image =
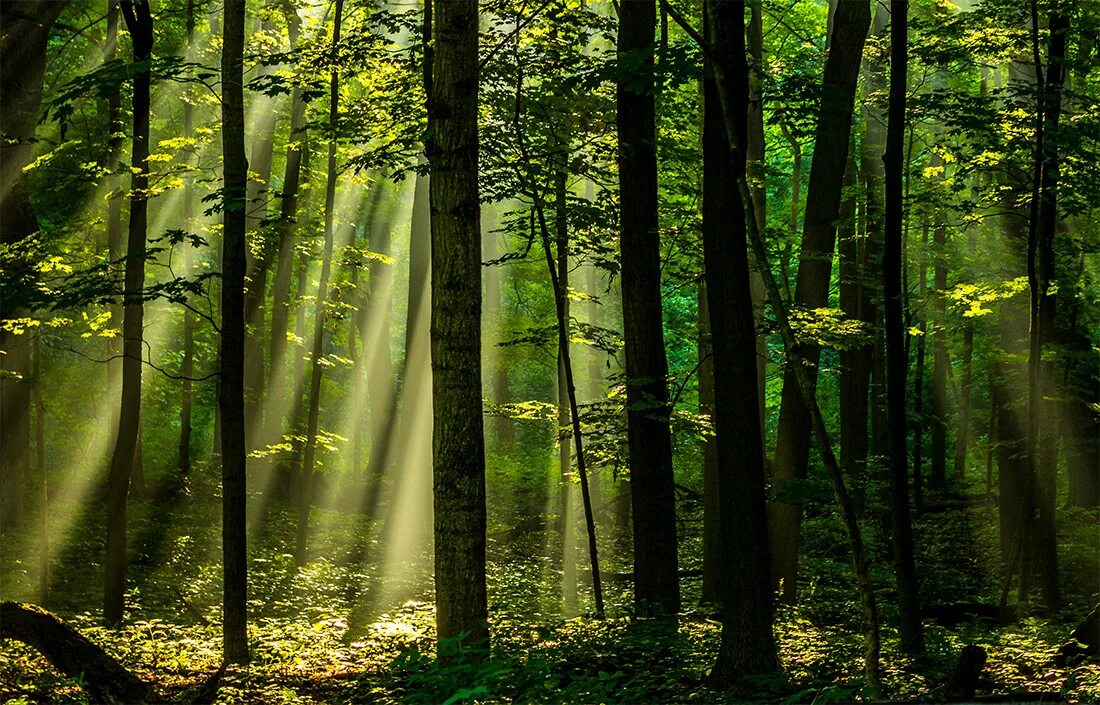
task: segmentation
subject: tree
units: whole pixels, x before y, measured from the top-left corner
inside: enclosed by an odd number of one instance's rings
[[[29,200],[23,170],[32,160],[35,129],[39,116],[50,32],[58,17],[68,4],[68,0],[55,0],[46,2],[8,1],[0,5],[0,51],[5,59],[0,64],[0,130],[6,141],[0,152],[0,245],[13,246],[38,232],[38,222]],[[29,473],[30,451],[30,336],[16,334],[5,326],[0,326],[0,479],[0,529],[22,525],[24,494]],[[26,315],[25,310],[0,300],[0,323]],[[4,274],[15,277],[21,273],[9,271]]]
[[[478,0],[448,0],[426,6],[431,15],[434,49],[428,86],[429,137],[425,150],[432,174],[429,197],[431,209],[431,361],[432,365],[435,576],[437,638],[442,642],[465,635],[464,642],[481,649],[488,639],[485,570],[486,528],[485,477],[480,346],[481,275],[478,170]]]
[[[318,283],[314,321],[307,427],[303,462],[300,477],[295,557],[296,564],[301,566],[305,564],[309,516],[312,499],[313,476],[316,453],[322,374],[322,360],[325,344],[325,307],[331,273],[334,238],[335,196],[337,174],[336,155],[337,151],[336,130],[339,113],[339,72],[336,54],[339,47],[344,0],[335,0],[332,51],[333,66],[331,70],[329,105],[329,126],[331,133],[328,150],[326,189],[324,217],[324,246],[321,271]]]
[[[775,671],[779,663],[772,629],[774,607],[770,587],[763,441],[760,432],[756,340],[746,233],[746,217],[757,217],[739,199],[728,197],[746,177],[745,152],[732,152],[714,78],[704,78],[703,175],[704,264],[708,310],[724,312],[709,319],[715,369],[724,371],[714,376],[713,422],[715,434],[719,532],[721,540],[719,587],[723,613],[721,647],[711,679],[717,686],[731,686],[739,676]],[[733,90],[733,121],[738,145],[748,143],[749,71],[746,57],[744,12],[741,3],[718,0],[708,0],[705,5],[705,33],[714,54],[723,65],[716,70],[727,77]]]
[[[181,367],[182,385],[182,397],[180,415],[180,430],[178,466],[182,474],[189,472],[191,467],[192,412],[193,404],[192,376],[194,371],[194,348],[195,318],[190,308],[185,308],[184,315],[183,346],[183,359]],[[184,230],[193,226],[193,178],[189,176],[185,180],[182,211]],[[188,0],[185,18],[188,50],[193,47],[195,25],[194,16],[195,11],[194,0]],[[193,110],[190,102],[185,100],[183,110],[183,132],[185,138],[191,138],[193,134]],[[187,246],[184,255],[184,276],[190,278],[193,274],[193,247]]]
[[[245,343],[244,293],[246,264],[247,186],[248,167],[244,143],[243,59],[245,11],[245,0],[225,0],[223,45],[221,59],[222,83],[222,146],[224,159],[223,220],[223,265],[221,299],[220,406],[221,410],[223,590],[223,658],[225,662],[242,664],[248,662],[247,614],[246,444],[245,433],[244,347]]]
[[[148,64],[153,44],[153,25],[149,0],[122,0],[120,7],[133,44],[133,59],[140,64],[133,80],[133,128],[131,194],[124,281],[123,352],[122,388],[118,431],[108,477],[107,531],[103,617],[108,624],[117,624],[123,618],[127,558],[126,553],[127,499],[139,436],[142,381],[144,295],[149,179],[150,72]]]
[[[860,0],[837,3],[821,92],[821,104],[815,132],[814,155],[809,177],[802,242],[794,295],[794,306],[812,309],[827,307],[836,232],[834,224],[840,207],[845,159],[849,146],[855,92],[864,43],[871,20],[870,3]],[[773,469],[773,484],[779,488],[805,477],[811,437],[806,431],[810,424],[809,399],[804,399],[789,364],[785,372]],[[771,506],[771,532],[773,579],[782,583],[782,600],[791,602],[796,594],[798,542],[801,522],[801,505],[774,502]],[[808,364],[807,374],[811,393],[815,393],[820,346],[810,343],[800,343],[797,355]]]
[[[908,56],[908,0],[891,0],[890,57],[890,84],[886,149],[884,156],[886,197],[885,202],[886,234],[883,255],[883,288],[885,303],[887,424],[889,429],[890,508],[894,564],[899,598],[901,647],[908,653],[923,651],[923,645],[909,503],[906,394],[908,361],[905,340],[902,293],[903,192],[904,150]]]
[[[621,270],[626,371],[627,423],[634,546],[635,604],[641,613],[676,613],[680,609],[674,488],[669,421],[668,368],[664,342],[660,279],[660,244],[658,221],[656,139],[653,55],[656,0],[636,0],[620,4],[617,50],[622,71],[617,88],[618,165],[619,169]]]

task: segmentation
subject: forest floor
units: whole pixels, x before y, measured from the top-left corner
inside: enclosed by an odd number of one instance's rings
[[[598,703],[847,702],[870,699],[862,683],[858,610],[841,527],[829,510],[807,511],[800,605],[779,610],[776,627],[784,673],[754,680],[735,693],[716,693],[704,685],[717,650],[719,629],[712,606],[691,608],[676,620],[642,620],[629,617],[630,589],[620,541],[602,541],[609,619],[561,617],[560,562],[548,557],[542,532],[503,544],[507,524],[490,525],[490,605],[494,656],[476,666],[459,659],[440,667],[433,658],[430,562],[424,554],[397,561],[371,558],[380,543],[376,528],[360,516],[328,510],[316,511],[315,543],[326,551],[297,570],[286,548],[293,526],[290,511],[271,511],[265,533],[254,537],[250,569],[252,665],[225,674],[217,703]],[[99,626],[93,607],[99,604],[99,521],[92,511],[74,521],[68,542],[56,558],[49,606],[154,687],[165,700],[186,701],[220,663],[220,566],[217,562],[217,504],[184,501],[167,517],[149,510],[156,502],[147,498],[134,503],[129,619],[116,631]],[[1061,569],[1068,608],[1051,618],[1026,617],[1007,627],[967,617],[926,620],[927,653],[917,659],[901,655],[893,628],[892,585],[884,540],[868,521],[869,544],[877,553],[875,578],[884,615],[883,690],[874,700],[935,700],[962,646],[977,643],[989,653],[979,694],[1058,692],[1066,702],[1100,702],[1100,665],[1090,662],[1055,668],[1051,656],[1097,599],[1100,551],[1096,512],[1060,512]],[[934,499],[915,527],[925,604],[997,603],[1000,589],[995,574],[996,509],[986,503]],[[30,648],[11,641],[0,643],[0,700],[10,703],[85,703],[79,683],[61,677]],[[30,536],[0,547],[4,598],[32,600],[36,574]],[[684,578],[685,606],[698,604],[698,579]],[[698,546],[684,540],[684,568],[697,567]],[[580,610],[585,610],[587,589],[582,571]]]

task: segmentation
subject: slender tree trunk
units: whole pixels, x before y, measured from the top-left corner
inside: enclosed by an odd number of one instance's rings
[[[929,237],[929,223],[925,222],[922,227],[922,247],[919,268],[919,276],[918,295],[921,302],[919,317],[914,380],[913,465],[913,477],[912,481],[915,509],[918,514],[923,510],[923,453],[925,420],[924,401],[927,324],[924,302],[927,295],[927,257]]]
[[[722,544],[719,521],[719,488],[717,444],[713,434],[715,394],[715,373],[707,290],[705,280],[699,284],[698,299],[698,358],[699,412],[711,420],[711,432],[702,439],[703,475],[703,558],[702,597],[703,602],[717,603],[721,601],[720,573],[722,562]],[[708,211],[704,210],[704,228],[721,227],[705,216]],[[721,208],[730,208],[727,204]]]
[[[722,66],[714,69],[729,80],[732,120],[725,121],[714,78],[704,79],[703,176],[704,264],[708,310],[724,312],[710,319],[711,339],[715,368],[724,372],[714,376],[713,415],[717,461],[718,517],[721,553],[718,583],[722,605],[722,639],[711,681],[719,687],[731,687],[740,676],[772,672],[779,666],[773,630],[774,605],[770,586],[763,440],[761,435],[756,340],[750,270],[746,237],[746,218],[755,218],[756,230],[762,222],[754,208],[746,214],[745,202],[729,196],[746,177],[746,152],[731,150],[731,139],[742,145],[749,143],[749,69],[746,59],[744,11],[741,3],[707,0],[704,6],[707,37]],[[728,136],[726,125],[733,124],[737,134]]]
[[[1047,399],[1055,394],[1052,363],[1043,359],[1045,351],[1055,342],[1056,281],[1055,238],[1057,232],[1058,210],[1057,194],[1060,174],[1059,131],[1069,18],[1063,1],[1057,0],[1051,5],[1048,21],[1048,62],[1045,75],[1040,64],[1037,0],[1032,0],[1032,36],[1038,91],[1035,184],[1028,252],[1028,270],[1031,298],[1031,319],[1029,341],[1029,405],[1028,451],[1036,490],[1035,543],[1035,559],[1044,604],[1047,610],[1055,612],[1062,606],[1057,572],[1056,497],[1057,460],[1057,428],[1055,406]]]
[[[759,228],[763,231],[767,229],[766,166],[766,147],[763,98],[764,69],[763,44],[763,1],[752,1],[750,5],[750,20],[748,26],[748,42],[750,62],[749,79],[747,150],[747,170],[752,183],[752,194]],[[767,371],[767,335],[757,332],[756,338],[757,392],[762,445],[766,448],[766,433],[764,425]],[[759,331],[765,300],[763,279],[754,260],[750,260],[750,289],[754,311],[754,330]]]
[[[133,81],[133,138],[130,217],[128,231],[124,293],[122,390],[118,431],[108,477],[107,529],[103,618],[111,626],[123,619],[127,556],[126,551],[127,501],[139,435],[142,379],[143,293],[145,277],[145,255],[148,203],[150,92],[150,73],[147,67],[135,74]],[[121,10],[133,42],[135,63],[149,60],[153,43],[153,23],[148,2],[122,0]]]
[[[431,351],[434,430],[433,447],[436,622],[439,643],[465,635],[464,642],[479,649],[487,646],[486,539],[485,472],[482,405],[480,319],[481,300],[480,217],[478,178],[478,0],[446,0],[428,8],[434,28],[432,61],[427,88],[430,137],[425,149],[432,174],[430,186],[431,224]]]
[[[123,259],[121,170],[125,167],[120,162],[120,158],[124,133],[121,116],[121,92],[116,89],[107,97],[107,154],[109,171],[108,184],[107,243],[109,261],[117,264]],[[116,59],[119,19],[119,0],[108,0],[106,33],[104,43],[104,62]],[[108,386],[113,388],[121,377],[123,337],[115,336],[110,340],[111,360],[108,364]],[[121,300],[115,300],[110,306],[112,328],[117,330],[122,327],[123,311]]]
[[[933,358],[931,408],[929,423],[931,430],[931,447],[929,488],[942,491],[946,486],[947,444],[947,416],[948,412],[947,387],[948,359],[946,341],[945,299],[947,286],[946,234],[947,227],[944,213],[940,208],[935,215],[931,256],[933,260],[933,286],[932,301],[933,317],[931,331]],[[941,157],[933,152],[930,165],[933,169],[945,167]]]
[[[827,307],[836,231],[835,226],[842,195],[842,174],[849,145],[856,86],[864,44],[871,20],[870,3],[857,0],[837,4],[822,90],[822,102],[816,132],[794,300],[796,306],[812,309]],[[773,485],[780,489],[785,484],[805,477],[811,437],[805,430],[810,426],[809,399],[804,399],[794,377],[795,373],[788,364],[784,379],[773,473]],[[782,599],[789,603],[795,599],[801,514],[800,505],[773,502],[771,506],[771,531],[773,579],[782,584]],[[821,353],[818,345],[800,344],[796,354],[810,366],[806,371],[811,394],[816,394],[817,364]]]
[[[968,320],[964,322],[963,337],[963,346],[961,364],[961,377],[959,389],[958,408],[958,425],[956,431],[956,439],[954,461],[954,475],[957,481],[961,481],[965,479],[971,431],[971,387],[973,382],[972,363],[974,340],[974,331],[973,326]]]
[[[269,443],[277,442],[282,436],[288,409],[286,364],[287,338],[291,300],[291,279],[294,267],[294,245],[302,181],[304,153],[308,150],[304,101],[300,89],[295,88],[291,97],[291,121],[284,170],[279,220],[277,225],[276,268],[273,290],[270,349],[271,369],[270,383],[268,387],[264,439]],[[299,43],[300,22],[296,9],[287,7],[287,19],[292,47]],[[280,484],[283,489],[288,484],[284,476]],[[299,384],[301,380],[294,378],[294,384]]]
[[[49,509],[48,481],[46,471],[46,453],[45,442],[46,410],[43,391],[41,331],[35,334],[34,367],[33,371],[34,385],[36,469],[39,519],[39,546],[38,597],[39,604],[44,607],[48,605],[50,574]]]
[[[309,515],[312,501],[323,366],[320,361],[324,354],[327,288],[331,272],[334,236],[335,197],[337,174],[337,144],[335,136],[339,115],[339,70],[334,66],[330,78],[329,126],[331,133],[328,149],[325,208],[324,215],[324,245],[321,270],[316,297],[306,438],[298,501],[298,511],[295,559],[298,566],[305,565]],[[331,52],[334,59],[340,42],[342,18],[344,0],[335,0],[334,26]]]
[[[657,0],[635,0],[619,5],[618,56],[631,58],[639,65],[636,72],[617,86],[617,107],[623,318],[625,345],[628,441],[633,526],[635,605],[641,614],[676,613],[680,609],[674,487],[669,420],[668,369],[664,343],[661,295],[656,140],[653,55]]]
[[[222,491],[223,601],[223,659],[230,663],[245,663],[249,660],[247,624],[246,467],[244,360],[245,334],[244,297],[246,260],[247,178],[248,168],[244,144],[243,64],[245,0],[224,0],[224,31],[221,61],[222,79],[222,144],[224,159],[224,202],[221,349],[221,390],[219,400],[222,416]]]
[[[561,525],[560,533],[562,556],[564,613],[568,617],[575,616],[577,607],[577,557],[575,527],[576,523],[575,509],[576,504],[573,484],[571,438],[570,432],[574,402],[569,386],[573,372],[569,365],[570,305],[568,296],[569,278],[569,234],[567,216],[567,173],[565,165],[559,163],[555,178],[555,210],[554,217],[557,253],[556,264],[549,248],[545,253],[548,260],[548,268],[554,290],[559,332],[559,343],[557,357],[557,424],[559,440],[559,513]],[[567,145],[559,145],[560,149],[567,152]]]
[[[907,436],[906,382],[908,363],[905,348],[902,273],[904,226],[903,178],[908,58],[908,0],[891,0],[890,57],[890,80],[887,136],[883,161],[885,168],[885,234],[883,258],[886,347],[886,385],[889,438],[890,506],[893,555],[898,594],[901,648],[908,653],[924,651],[909,502]]]
[[[181,367],[182,385],[182,395],[180,417],[181,426],[178,457],[178,468],[184,475],[190,471],[191,464],[192,408],[193,402],[192,379],[194,368],[194,315],[188,307],[184,309],[183,340],[183,359]],[[193,225],[193,178],[189,175],[185,178],[183,198],[183,228],[188,231]],[[194,0],[187,0],[185,25],[187,36],[187,48],[189,53],[193,48],[195,23],[194,18]],[[192,107],[190,102],[184,102],[183,113],[183,130],[185,138],[191,138],[193,133],[192,116]],[[184,254],[184,277],[189,280],[193,275],[193,248],[186,243]]]

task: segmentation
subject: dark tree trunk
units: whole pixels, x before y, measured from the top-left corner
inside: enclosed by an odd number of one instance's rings
[[[933,245],[931,253],[933,261],[933,281],[932,306],[933,314],[931,332],[933,357],[931,407],[929,418],[931,433],[931,447],[929,488],[940,491],[946,487],[947,446],[947,420],[948,408],[947,391],[948,357],[946,343],[945,297],[947,288],[946,217],[942,210],[936,211],[933,229]],[[943,160],[934,152],[931,161],[931,168],[944,168]]]
[[[149,685],[136,677],[94,643],[67,624],[42,608],[29,604],[6,601],[0,604],[0,638],[19,640],[36,649],[59,671],[68,678],[79,680],[91,703],[144,703],[152,693]]]
[[[282,436],[288,409],[287,396],[286,352],[291,298],[291,282],[294,266],[294,243],[302,178],[304,152],[308,149],[304,101],[300,89],[294,89],[291,99],[291,122],[284,171],[279,219],[276,228],[277,233],[275,278],[273,286],[270,347],[271,371],[267,397],[264,439],[267,443],[278,442]],[[292,46],[298,43],[300,21],[296,9],[287,7],[287,20]],[[301,381],[291,377],[296,385]],[[284,481],[280,484],[284,488],[288,484]]]
[[[908,361],[905,346],[902,263],[903,257],[903,185],[905,122],[908,60],[907,40],[908,0],[892,0],[890,7],[890,79],[887,138],[883,161],[885,168],[885,233],[883,259],[883,290],[885,302],[886,364],[886,388],[889,437],[890,510],[893,554],[900,616],[900,638],[902,650],[910,653],[923,651],[923,641],[909,502],[906,398]]]
[[[717,460],[718,517],[721,551],[718,583],[723,615],[721,646],[710,680],[719,687],[731,687],[740,676],[772,672],[779,666],[772,628],[774,608],[770,586],[763,441],[761,436],[756,341],[746,234],[746,210],[740,199],[729,197],[745,177],[745,153],[731,151],[731,138],[741,145],[748,143],[749,73],[746,58],[744,8],[740,3],[710,0],[705,5],[706,35],[721,64],[716,70],[728,79],[736,136],[729,136],[714,78],[704,79],[703,175],[704,261],[708,310],[724,312],[710,319],[714,366],[724,374],[715,374],[713,414]]]
[[[38,123],[49,35],[54,23],[69,0],[40,1],[6,1],[0,7],[0,51],[5,59],[0,64],[0,131],[5,138],[0,146],[0,244],[10,246],[34,234],[39,227],[24,182],[23,169],[33,157],[35,127]],[[30,336],[0,330],[0,529],[22,525],[24,497],[29,474],[31,389],[29,383],[31,369]],[[0,299],[0,319],[23,317],[26,311]],[[22,273],[8,269],[4,276],[19,277]],[[34,264],[28,261],[17,266],[30,268]]]
[[[329,142],[328,151],[324,221],[324,245],[321,270],[315,302],[313,341],[305,447],[299,487],[295,559],[297,566],[305,565],[308,533],[308,520],[311,506],[319,419],[321,384],[323,367],[321,362],[324,352],[327,290],[331,271],[334,240],[335,195],[337,175],[337,144],[334,135]],[[330,80],[329,113],[329,128],[335,132],[339,115],[339,70],[333,67]],[[344,0],[335,0],[335,11],[332,50],[334,56],[339,44]]]
[[[821,112],[817,123],[803,229],[803,238],[794,297],[795,305],[809,309],[827,307],[836,234],[835,223],[840,207],[845,159],[849,146],[856,86],[865,40],[871,20],[870,3],[857,0],[839,3],[835,12],[822,90]],[[783,484],[805,477],[811,438],[806,429],[810,427],[809,401],[803,398],[789,365],[784,377],[772,484],[781,489]],[[801,520],[800,505],[774,502],[771,506],[772,577],[782,584],[782,600],[792,602],[796,593],[798,543]],[[820,347],[800,342],[796,354],[808,364],[807,374],[811,392],[815,392]]]
[[[840,463],[853,484],[856,500],[862,504],[868,448],[870,366],[872,354],[871,341],[865,341],[851,348],[838,351],[839,369],[837,376],[838,388]],[[841,204],[837,230],[837,252],[839,272],[839,304],[846,318],[865,322],[864,274],[861,257],[864,241],[857,228],[855,191],[857,172],[854,139],[848,155],[844,178],[844,188],[847,194]],[[870,191],[876,184],[869,180],[865,185],[870,200]],[[881,163],[881,142],[877,157]],[[869,133],[864,139],[865,144],[871,138]]]
[[[1051,4],[1048,25],[1048,62],[1045,76],[1039,61],[1037,0],[1032,0],[1032,36],[1038,91],[1036,148],[1037,154],[1028,253],[1028,271],[1031,299],[1031,316],[1029,342],[1029,403],[1028,452],[1035,485],[1035,559],[1044,605],[1052,613],[1061,607],[1060,587],[1058,582],[1056,525],[1057,435],[1056,406],[1047,400],[1056,393],[1053,381],[1053,364],[1043,359],[1045,353],[1055,342],[1056,281],[1055,240],[1058,219],[1059,153],[1059,131],[1069,19],[1065,3],[1059,0]]]
[[[192,380],[194,369],[194,331],[195,323],[193,314],[188,307],[184,312],[183,341],[183,359],[181,367],[182,385],[182,394],[180,416],[180,433],[178,457],[178,468],[182,474],[189,473],[191,465],[192,409],[193,403]],[[183,204],[183,228],[188,231],[193,225],[193,177],[187,176],[184,183]],[[187,51],[191,52],[194,35],[194,0],[187,0],[185,24],[187,36]],[[193,131],[191,102],[185,102],[183,109],[183,130],[185,138],[191,138]],[[187,243],[184,254],[184,277],[190,279],[193,274],[193,248]]]
[[[480,216],[478,181],[478,0],[446,0],[429,9],[434,27],[432,63],[428,85],[429,139],[425,149],[432,174],[430,186],[431,231],[431,362],[432,366],[435,575],[437,637],[441,643],[465,634],[465,643],[479,649],[487,646],[485,466],[482,403],[480,320],[481,305]]]
[[[635,606],[642,614],[675,613],[680,609],[674,487],[669,420],[668,369],[664,343],[661,296],[655,111],[653,58],[656,0],[634,0],[620,5],[617,49],[619,57],[629,57],[639,65],[636,72],[617,86],[617,110],[621,245],[621,270],[626,372],[627,419],[635,572]]]
[[[221,387],[219,401],[222,417],[222,501],[223,593],[223,659],[230,663],[246,663],[249,658],[247,636],[246,432],[244,374],[245,321],[244,302],[246,259],[247,177],[248,168],[244,143],[243,63],[245,0],[224,0],[224,35],[221,59],[222,83],[222,144],[224,159],[223,264],[221,303]]]
[[[954,475],[957,481],[961,481],[965,479],[969,449],[971,417],[971,387],[973,383],[972,365],[974,338],[974,332],[973,325],[968,321],[964,321],[962,354],[958,404],[958,424],[956,430],[956,439],[954,461]]]
[[[122,387],[118,433],[108,476],[107,532],[105,559],[105,579],[103,617],[108,624],[117,624],[123,617],[127,560],[126,537],[127,521],[126,508],[136,450],[139,442],[143,347],[142,343],[144,307],[142,301],[145,277],[145,255],[148,203],[148,171],[150,108],[150,73],[147,67],[135,74],[133,81],[133,137],[131,199],[124,284],[123,353]],[[121,11],[132,38],[135,62],[148,61],[153,44],[153,23],[148,2],[122,0]]]
[[[698,375],[699,413],[708,416],[712,422],[711,433],[703,438],[701,451],[703,460],[703,558],[702,601],[716,603],[721,602],[720,573],[722,562],[722,544],[719,521],[719,501],[717,444],[713,434],[713,426],[715,395],[715,374],[707,290],[705,281],[700,283],[698,294]],[[704,228],[717,227],[707,216],[704,209]],[[722,205],[722,209],[728,209],[729,205]]]

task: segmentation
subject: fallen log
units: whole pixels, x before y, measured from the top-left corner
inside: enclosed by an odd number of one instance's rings
[[[1072,632],[1068,641],[1061,646],[1054,659],[1056,665],[1063,666],[1072,660],[1080,657],[1093,658],[1100,656],[1100,606],[1097,606]]]
[[[129,671],[101,648],[59,618],[44,609],[30,604],[6,601],[0,604],[0,637],[18,640],[36,649],[62,674],[80,682],[91,702],[109,705],[133,705],[146,702],[151,692],[150,686]]]

